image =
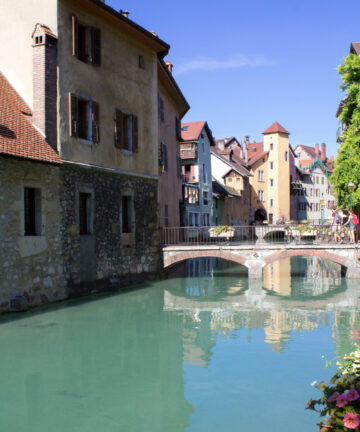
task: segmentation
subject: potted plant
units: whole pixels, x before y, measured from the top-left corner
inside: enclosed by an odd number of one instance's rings
[[[322,397],[317,400],[309,399],[306,409],[311,409],[319,412],[323,419],[319,425],[321,432],[356,431],[360,431],[360,357],[360,349],[344,357],[344,362],[337,362],[337,369],[335,374],[331,379],[328,385],[323,381],[316,387],[323,392]],[[331,364],[331,362],[327,362],[327,366]]]
[[[209,229],[210,237],[224,237],[228,238],[233,237],[235,232],[234,228],[230,226],[222,225],[223,226],[219,226],[213,227]]]

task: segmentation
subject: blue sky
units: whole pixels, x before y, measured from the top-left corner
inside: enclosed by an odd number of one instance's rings
[[[261,133],[276,120],[291,133],[290,140],[294,148],[298,144],[312,145],[323,142],[327,144],[328,154],[335,154],[337,147],[335,135],[338,124],[335,113],[343,92],[338,87],[340,80],[336,68],[349,52],[350,42],[360,40],[360,0],[227,0],[221,1],[204,0],[173,2],[158,0],[153,2],[142,0],[135,1],[107,0],[107,4],[117,9],[129,10],[131,19],[149,30],[155,30],[159,37],[172,46],[168,58],[174,65],[174,76],[191,106],[185,121],[207,120],[216,138],[235,136],[240,139],[249,134],[251,140],[261,140]]]

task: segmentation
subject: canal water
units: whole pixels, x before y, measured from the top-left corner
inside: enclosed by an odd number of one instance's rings
[[[317,431],[318,414],[304,410],[308,398],[319,396],[319,392],[310,384],[315,380],[328,380],[334,373],[333,369],[325,367],[325,360],[335,360],[352,350],[359,337],[360,320],[359,307],[359,282],[342,279],[340,265],[310,257],[297,257],[276,262],[265,268],[263,282],[248,282],[246,268],[211,258],[187,261],[172,270],[167,279],[148,284],[128,293],[95,297],[39,309],[20,315],[3,317],[0,322],[0,430],[8,432],[152,432],[305,432]]]

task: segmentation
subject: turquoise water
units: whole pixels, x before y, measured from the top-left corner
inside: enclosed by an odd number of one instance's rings
[[[189,261],[175,270],[168,279],[156,282],[127,293],[76,301],[19,315],[4,317],[0,323],[0,430],[8,432],[183,432],[316,431],[317,414],[303,409],[309,397],[318,395],[318,391],[310,385],[314,380],[328,380],[334,370],[324,368],[324,359],[334,359],[351,350],[358,338],[360,323],[358,282],[340,279],[340,266],[313,258],[300,258],[282,261],[266,269],[263,283],[249,283],[242,267],[210,259]]]

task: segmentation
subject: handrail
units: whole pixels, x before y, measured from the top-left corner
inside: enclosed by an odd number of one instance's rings
[[[268,225],[263,225],[249,225],[218,227],[206,226],[168,227],[160,228],[160,243],[162,246],[171,245],[180,245],[213,244],[223,243],[238,244],[281,243],[299,242],[314,243],[329,243],[334,241],[335,229],[340,237],[345,243],[349,238],[348,227],[339,226],[333,227],[327,224],[305,225],[300,224]]]

